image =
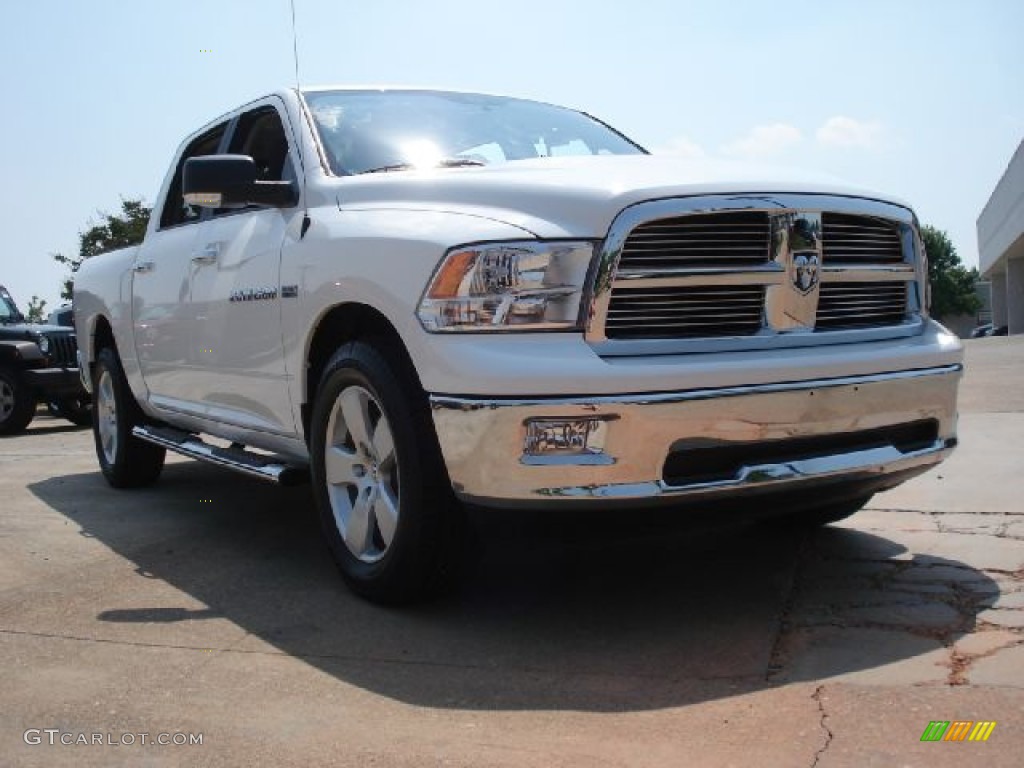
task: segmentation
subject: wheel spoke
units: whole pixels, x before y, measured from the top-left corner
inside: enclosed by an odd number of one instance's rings
[[[394,537],[398,521],[398,504],[391,491],[385,484],[380,484],[373,507],[374,515],[382,538],[386,547],[390,545]]]
[[[359,387],[350,387],[343,392],[339,398],[346,428],[351,436],[357,452],[363,451],[370,443],[371,426],[368,407],[369,401],[369,394]]]
[[[357,556],[362,556],[370,547],[372,543],[372,528],[370,522],[371,502],[371,493],[368,488],[360,488],[356,499],[347,518],[344,534],[345,541],[349,549]]]
[[[332,485],[349,485],[354,483],[356,479],[354,467],[360,463],[355,453],[339,446],[329,446],[325,454],[325,474],[327,482]]]
[[[386,469],[391,467],[394,462],[394,447],[393,436],[388,423],[387,419],[382,416],[378,423],[373,435],[373,445],[376,461],[381,469]]]
[[[401,509],[401,498],[398,484],[399,458],[395,443],[396,437],[378,399],[368,388],[352,383],[338,394],[327,420],[325,444],[322,449],[323,477],[337,532],[346,549],[356,558],[365,563],[379,562],[387,554],[397,534]]]
[[[97,413],[96,425],[99,432],[101,446],[107,463],[113,464],[116,458],[117,448],[117,411],[111,374],[105,370],[101,374],[97,387],[97,400],[95,406]]]

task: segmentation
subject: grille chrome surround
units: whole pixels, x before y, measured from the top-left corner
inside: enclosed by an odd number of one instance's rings
[[[924,324],[920,286],[923,281],[922,249],[912,211],[897,205],[869,199],[826,195],[761,194],[664,199],[626,208],[612,224],[595,273],[586,331],[587,341],[602,355],[657,354],[769,348],[892,338],[920,333]]]

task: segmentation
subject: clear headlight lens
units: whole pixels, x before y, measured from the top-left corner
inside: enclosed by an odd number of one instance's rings
[[[38,344],[40,351],[44,354],[48,354],[50,347],[50,341],[47,336],[43,335],[38,340]]]
[[[593,243],[586,242],[546,242],[524,241],[461,247],[449,251],[433,278],[419,305],[417,314],[425,329],[431,332],[448,331],[571,330],[580,328],[580,307],[585,281],[594,251]]]

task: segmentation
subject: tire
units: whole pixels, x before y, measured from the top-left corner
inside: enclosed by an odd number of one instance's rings
[[[59,418],[63,418],[80,427],[90,426],[92,422],[92,406],[91,399],[86,395],[63,397],[51,401],[47,403],[48,408],[52,414]]]
[[[327,364],[316,395],[311,422],[311,465],[314,495],[327,543],[345,581],[355,593],[371,601],[389,604],[408,603],[427,596],[450,584],[458,566],[458,544],[463,521],[442,461],[424,393],[410,375],[404,375],[395,355],[387,356],[372,342],[352,342],[339,349]]]
[[[23,432],[34,417],[36,410],[36,400],[34,394],[23,382],[16,372],[2,367],[0,371],[0,435],[13,435]]]
[[[795,513],[784,516],[781,520],[785,525],[808,528],[820,527],[846,519],[862,509],[870,500],[872,496],[868,495],[863,497],[837,502],[822,506],[808,508]]]
[[[114,349],[107,347],[99,351],[93,372],[95,417],[92,422],[97,457],[103,474],[111,486],[118,488],[140,487],[152,484],[159,476],[165,460],[165,449],[132,436],[132,428],[145,420],[129,388],[118,357]]]

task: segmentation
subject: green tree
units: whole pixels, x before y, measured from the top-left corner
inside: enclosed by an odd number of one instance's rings
[[[58,253],[51,254],[54,260],[69,267],[72,275],[65,281],[60,297],[68,300],[72,298],[73,275],[87,258],[109,251],[138,244],[143,240],[152,209],[146,206],[141,199],[137,200],[122,199],[120,214],[99,213],[100,219],[98,223],[90,222],[87,229],[79,233],[80,248],[77,256],[68,256]]]
[[[44,314],[47,301],[40,299],[37,295],[33,295],[28,304],[28,310],[26,316],[27,323],[42,323],[45,318]]]
[[[982,304],[975,292],[975,285],[979,278],[977,269],[968,270],[963,264],[952,242],[945,231],[926,225],[921,231],[928,259],[928,276],[931,288],[931,314],[939,319],[964,314],[975,314]]]

